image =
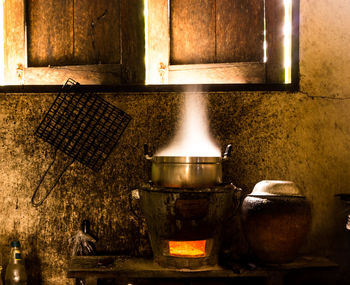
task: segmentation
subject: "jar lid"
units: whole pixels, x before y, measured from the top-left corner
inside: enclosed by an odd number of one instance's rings
[[[300,188],[293,182],[291,181],[269,180],[265,180],[258,182],[253,189],[253,190],[250,195],[259,196],[287,196],[300,197],[304,197],[301,192]]]

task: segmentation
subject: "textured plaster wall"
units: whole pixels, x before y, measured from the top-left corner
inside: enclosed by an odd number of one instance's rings
[[[313,216],[312,228],[307,242],[303,249],[303,253],[329,256],[340,264],[339,272],[328,276],[331,285],[337,279],[337,285],[349,278],[350,233],[345,230],[345,206],[333,196],[337,193],[350,193],[350,98],[350,55],[348,51],[350,40],[349,18],[350,4],[345,0],[334,1],[326,0],[315,1],[301,0],[300,55],[301,91],[297,93],[277,92],[246,92],[202,93],[208,98],[211,130],[223,149],[227,143],[233,143],[233,159],[225,165],[225,178],[248,191],[261,179],[282,179],[296,181],[312,204]],[[98,238],[97,246],[98,252],[140,255],[151,254],[144,222],[132,214],[128,200],[129,193],[147,178],[148,166],[143,157],[143,143],[151,143],[156,149],[171,139],[183,94],[168,93],[134,94],[102,94],[104,98],[131,115],[133,119],[116,148],[101,171],[96,173],[77,162],[70,167],[44,204],[36,209],[29,202],[41,176],[53,158],[53,148],[33,135],[36,128],[53,101],[55,94],[0,94],[0,247],[4,265],[6,266],[10,240],[17,238],[21,240],[31,284],[73,284],[64,277],[70,253],[69,240],[80,226],[81,221],[87,217],[91,222],[93,234]],[[68,159],[62,153],[58,155],[54,172],[58,173]],[[239,248],[239,237],[232,240],[233,245]],[[237,236],[236,229],[230,229]]]

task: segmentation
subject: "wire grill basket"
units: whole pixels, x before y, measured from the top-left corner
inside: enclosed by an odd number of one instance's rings
[[[100,170],[105,161],[116,145],[125,129],[132,118],[123,111],[112,105],[96,94],[92,93],[86,93],[81,91],[80,84],[72,79],[68,79],[36,130],[35,135],[54,146],[56,150],[59,150],[71,157],[73,162],[78,161],[95,171]],[[38,188],[47,173],[46,171],[32,197],[32,203],[35,204],[33,200]],[[52,188],[56,185],[63,173],[61,173]]]
[[[114,148],[123,132],[131,119],[129,115],[109,103],[96,94],[79,92],[78,84],[70,78],[63,88],[61,93],[59,93],[52,105],[37,129],[35,134],[69,156],[96,171],[100,170],[105,161]]]

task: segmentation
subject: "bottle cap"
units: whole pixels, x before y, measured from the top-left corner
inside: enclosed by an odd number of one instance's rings
[[[18,241],[12,241],[11,243],[11,247],[20,247],[20,242]]]

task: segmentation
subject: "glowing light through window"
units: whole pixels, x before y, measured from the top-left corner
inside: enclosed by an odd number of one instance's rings
[[[292,0],[284,0],[284,14],[285,12],[284,19],[284,57],[285,79],[285,83],[291,83],[291,61],[292,53],[291,49],[292,49],[291,45],[292,31]]]
[[[145,71],[146,75],[145,82],[146,85],[150,83],[149,64],[148,59],[149,61],[149,57],[148,40],[148,0],[144,0],[144,15],[145,39]]]
[[[5,0],[0,0],[1,1],[0,4],[0,85],[4,85],[5,83],[5,78],[4,74],[5,70],[4,55],[4,4]]]

